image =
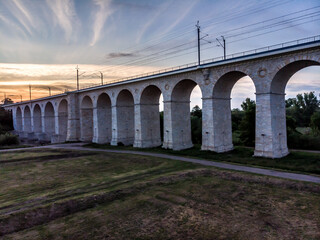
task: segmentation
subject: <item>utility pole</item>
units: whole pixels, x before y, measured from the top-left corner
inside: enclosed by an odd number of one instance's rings
[[[103,85],[103,74],[100,70],[101,80],[101,85]]]
[[[218,46],[220,45],[224,50],[224,61],[226,58],[226,42],[224,36],[221,36],[223,43],[224,44],[222,44],[217,37],[216,40],[218,41],[219,45]]]
[[[195,25],[197,28],[197,39],[198,41],[197,40],[198,44],[198,65],[200,65],[200,28],[199,21],[197,21],[197,25]]]
[[[51,87],[48,87],[49,91],[49,96],[51,96]]]
[[[22,103],[22,95],[20,95],[21,101]]]
[[[224,61],[226,58],[226,42],[224,36],[222,36],[223,42],[224,48],[223,46],[224,52]]]
[[[76,68],[77,72],[77,91],[79,91],[79,71],[78,64]]]

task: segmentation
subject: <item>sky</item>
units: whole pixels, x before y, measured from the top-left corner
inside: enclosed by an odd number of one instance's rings
[[[201,28],[201,59],[204,60],[223,56],[223,50],[216,38],[221,41],[221,36],[225,36],[227,55],[285,42],[318,35],[320,28],[320,0],[158,0],[0,0],[0,99],[5,94],[15,101],[28,100],[29,96],[28,90],[31,83],[32,99],[48,96],[50,87],[52,95],[67,91],[74,90],[76,86],[76,67],[79,67],[81,88],[100,83],[100,72],[104,74],[104,82],[181,65],[197,61],[197,39],[196,24],[198,20]],[[287,97],[293,97],[298,93],[314,91],[319,95],[320,67],[309,67],[298,72],[290,80],[286,89]],[[232,92],[232,107],[240,107],[242,101],[247,97],[255,99],[253,84],[249,77],[245,77],[237,82]],[[191,105],[201,105],[201,94],[198,87],[192,93]]]

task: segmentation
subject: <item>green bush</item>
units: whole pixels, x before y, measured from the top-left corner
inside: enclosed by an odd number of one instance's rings
[[[19,140],[17,136],[15,135],[10,134],[8,133],[4,133],[6,134],[1,134],[0,137],[0,146],[17,145],[19,144]]]
[[[297,149],[316,150],[320,150],[320,136],[307,135],[303,135],[297,132],[293,132],[289,133],[288,131],[288,147],[292,149]]]
[[[250,98],[246,98],[246,99],[241,105],[242,108],[244,112],[244,116],[241,120],[239,127],[240,134],[239,138],[242,143],[246,146],[254,146],[255,144],[255,126],[256,106],[255,101],[251,100]]]
[[[3,134],[7,132],[8,131],[13,130],[13,125],[12,116],[11,112],[4,109],[5,108],[0,107],[0,134]]]
[[[202,142],[202,118],[200,117],[195,116],[191,116],[191,126],[192,138],[192,142],[195,144],[201,144]]]
[[[319,135],[320,137],[320,112],[315,112],[311,117],[311,121],[310,125],[313,131],[314,135]]]

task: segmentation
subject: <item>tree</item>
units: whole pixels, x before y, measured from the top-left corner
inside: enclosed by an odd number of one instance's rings
[[[14,101],[10,98],[6,98],[1,101],[1,102],[5,105],[14,103]]]
[[[320,112],[315,112],[311,117],[311,121],[310,125],[312,129],[314,134],[316,135],[320,135]]]
[[[202,111],[198,105],[196,105],[196,106],[192,108],[191,112],[191,116],[195,116],[199,118],[202,118]]]
[[[285,101],[286,108],[289,108],[295,106],[296,102],[296,98],[289,98],[286,100]]]
[[[2,134],[8,131],[13,130],[13,124],[12,115],[10,111],[5,110],[5,109],[0,107],[0,134]]]
[[[162,110],[160,113],[160,128],[161,140],[162,142],[164,138],[163,134],[164,124],[164,113]]]
[[[287,136],[290,136],[292,134],[297,133],[296,128],[297,127],[296,120],[291,116],[287,115],[286,118],[287,134]]]
[[[319,110],[320,105],[316,95],[315,96],[314,92],[308,92],[310,93],[298,94],[295,98],[291,98],[287,100],[286,99],[287,114],[294,118],[296,121],[298,126],[303,127],[308,127],[310,124],[310,119],[312,115],[315,111]]]
[[[231,113],[232,123],[232,130],[235,131],[239,130],[239,126],[244,115],[244,112],[237,108],[233,109],[232,109]]]
[[[191,128],[192,142],[195,143],[202,143],[202,111],[198,105],[197,105],[191,109]]]
[[[240,123],[239,128],[241,132],[240,136],[240,140],[247,146],[254,146],[255,138],[255,118],[256,106],[255,101],[251,100],[250,98],[246,98],[246,99],[241,105],[242,108],[244,112],[244,115]]]

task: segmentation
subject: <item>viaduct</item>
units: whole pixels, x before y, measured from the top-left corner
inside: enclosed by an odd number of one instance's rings
[[[256,130],[254,155],[273,158],[280,158],[288,154],[286,126],[285,99],[285,86],[293,74],[302,69],[309,66],[320,65],[320,36],[310,38],[301,40],[294,43],[284,44],[244,53],[230,56],[223,60],[213,61],[160,73],[113,83],[97,86],[39,99],[6,105],[6,109],[12,110],[15,131],[22,138],[45,140],[54,143],[69,141],[80,141],[100,143],[109,143],[116,146],[119,142],[139,148],[161,146],[170,149],[179,150],[192,147],[190,115],[190,95],[196,84],[200,87],[202,95],[202,150],[225,152],[233,149],[230,98],[232,88],[237,81],[244,76],[249,76],[254,83],[256,98]],[[164,114],[163,143],[161,140],[159,112],[159,96],[163,94]]]

